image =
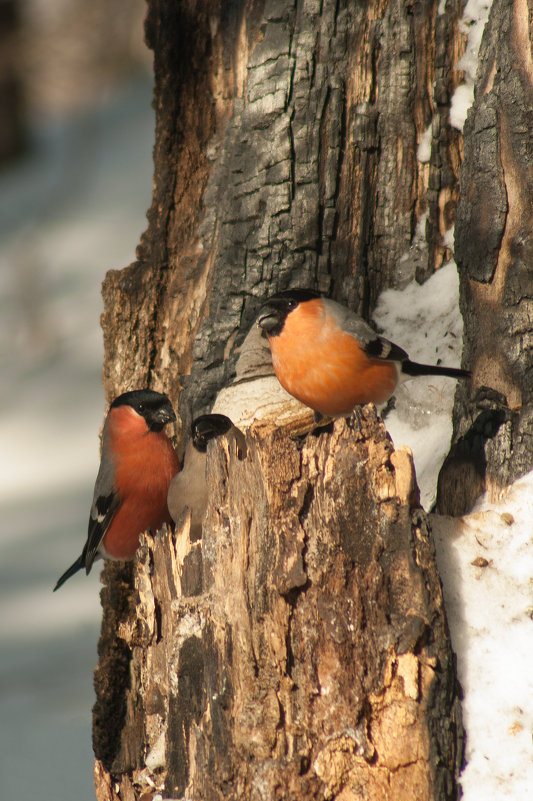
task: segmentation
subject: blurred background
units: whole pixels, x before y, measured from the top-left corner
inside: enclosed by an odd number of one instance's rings
[[[79,554],[85,539],[93,486],[99,460],[99,432],[105,407],[101,378],[103,350],[99,319],[102,308],[100,286],[107,269],[120,269],[133,261],[151,199],[154,120],[151,105],[151,54],[143,43],[145,0],[0,0],[0,440],[2,449],[0,491],[0,765],[2,798],[66,801],[94,799],[92,775],[91,710],[94,700],[92,681],[100,619],[98,562],[89,577],[78,573],[56,595],[51,592],[56,579]]]

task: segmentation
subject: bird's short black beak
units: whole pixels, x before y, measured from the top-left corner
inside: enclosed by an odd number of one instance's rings
[[[151,414],[150,429],[154,431],[161,431],[166,424],[176,421],[176,416],[174,411],[170,405],[166,405],[157,409]]]
[[[280,324],[281,320],[280,308],[270,301],[262,306],[256,321],[258,326],[259,327],[266,332],[271,332],[277,328]]]

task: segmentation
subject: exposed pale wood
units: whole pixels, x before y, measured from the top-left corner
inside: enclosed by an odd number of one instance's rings
[[[118,630],[132,651],[130,704],[121,733],[122,746],[112,765],[120,786],[117,797],[127,800],[132,783],[137,799],[155,783],[165,798],[221,799],[280,798],[358,798],[402,800],[406,798],[455,798],[453,778],[461,752],[459,703],[440,587],[425,515],[417,507],[417,491],[409,452],[394,452],[381,422],[367,406],[355,427],[339,420],[330,431],[297,442],[279,429],[257,425],[248,435],[246,457],[239,459],[233,440],[209,445],[208,478],[213,490],[201,542],[190,543],[187,524],[174,538],[169,534],[146,538],[136,566],[137,610]]]

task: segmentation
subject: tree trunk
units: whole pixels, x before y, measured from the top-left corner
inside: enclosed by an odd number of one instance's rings
[[[533,467],[533,388],[530,340],[532,335],[531,312],[533,289],[530,256],[533,252],[531,228],[531,210],[533,206],[533,178],[526,166],[533,160],[532,117],[533,100],[531,54],[533,3],[494,0],[480,50],[475,102],[469,113],[465,128],[465,151],[461,177],[461,194],[456,227],[456,258],[460,272],[464,323],[465,363],[474,369],[473,394],[464,386],[458,386],[454,416],[454,445],[441,471],[438,498],[439,511],[449,514],[461,514],[470,510],[478,496],[487,489],[492,500],[497,499],[501,489]]]
[[[280,2],[232,4],[230,12],[211,2],[188,5],[152,0],[146,23],[147,42],[154,51],[156,126],[154,197],[147,231],[138,250],[138,261],[122,272],[110,271],[104,284],[105,385],[109,394],[147,382],[166,389],[175,400],[181,387],[180,412],[184,422],[209,406],[234,369],[236,347],[247,331],[262,296],[290,284],[315,286],[368,317],[382,288],[400,285],[414,276],[403,256],[413,248],[418,254],[417,275],[425,277],[442,264],[445,252],[442,236],[454,219],[459,163],[459,134],[446,123],[450,96],[459,78],[453,67],[463,48],[456,26],[462,3],[449,1],[445,15],[437,15],[437,2],[354,4],[340,7],[310,2],[293,6]],[[430,124],[433,131],[430,163],[417,161],[417,146]],[[429,249],[416,232],[427,211]]]
[[[329,433],[297,443],[279,429],[257,425],[248,433],[245,459],[226,443],[211,449],[207,473],[212,492],[201,542],[191,543],[187,524],[174,537],[169,533],[145,538],[136,567],[137,610],[118,631],[132,654],[131,684],[120,749],[107,767],[119,780],[118,798],[139,798],[156,789],[166,798],[188,797],[197,799],[312,798],[372,799],[451,798],[460,749],[460,713],[440,587],[425,515],[417,506],[417,493],[409,452],[393,450],[383,425],[366,406],[356,427],[339,420]]]
[[[146,540],[136,563],[134,585],[128,568],[108,563],[104,571],[104,609],[94,722],[97,796],[101,799],[147,799],[160,788],[166,796],[199,798],[358,798],[456,798],[455,776],[462,751],[456,684],[438,579],[425,516],[417,507],[414,475],[406,454],[393,452],[382,425],[367,408],[355,429],[343,422],[298,444],[284,429],[257,424],[247,433],[247,457],[240,461],[226,444],[210,446],[208,469],[212,491],[202,540],[191,544],[186,530]],[[454,218],[460,140],[445,122],[461,41],[456,29],[461,3],[448,2],[445,15],[437,15],[437,2],[330,5],[317,3],[174,3],[151,0],[146,26],[148,44],[154,49],[156,128],[154,199],[136,263],[104,281],[105,386],[109,395],[148,384],[179,401],[180,442],[193,416],[210,410],[218,392],[233,379],[238,351],[262,297],[287,286],[315,286],[368,316],[381,289],[429,274],[446,256],[441,236]],[[431,122],[433,135],[430,161],[417,161],[417,145]],[[412,247],[418,253],[415,267],[400,258]],[[419,233],[427,212],[429,247]]]

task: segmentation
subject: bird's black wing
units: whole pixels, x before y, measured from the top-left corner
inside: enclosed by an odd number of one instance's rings
[[[114,464],[107,445],[106,431],[104,426],[102,454],[99,471],[96,479],[88,527],[87,539],[80,556],[60,578],[54,588],[55,592],[64,582],[79,570],[85,568],[87,575],[97,555],[98,548],[110,525],[114,515],[120,503],[120,497],[114,485]]]
[[[375,338],[367,342],[364,347],[364,351],[367,356],[376,359],[380,359],[398,362],[403,362],[408,359],[408,354],[403,349],[381,336],[375,334]]]
[[[109,526],[119,504],[118,492],[105,497],[99,496],[93,504],[88,527],[88,537],[81,554],[78,558],[57,581],[53,591],[58,589],[72,576],[81,569],[85,569],[88,574],[97,555],[98,548]]]
[[[84,566],[88,575],[97,554],[98,548],[110,525],[116,511],[120,503],[120,498],[118,492],[114,491],[107,495],[98,495],[93,502],[88,527],[88,537],[82,555],[84,558]]]
[[[402,348],[385,338],[377,334],[375,330],[365,321],[355,313],[343,306],[326,298],[324,304],[329,312],[336,320],[340,327],[357,341],[367,356],[371,358],[402,362],[408,358],[408,354]]]

